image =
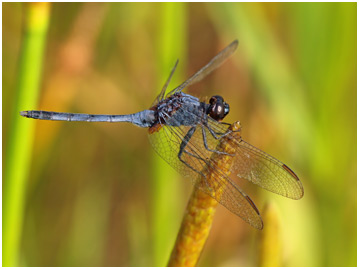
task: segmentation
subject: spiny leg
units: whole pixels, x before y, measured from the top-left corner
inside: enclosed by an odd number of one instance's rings
[[[197,170],[189,164],[184,160],[182,158],[183,153],[185,153],[193,157],[202,161],[207,164],[207,162],[202,158],[197,155],[197,156],[192,153],[188,152],[185,148],[188,144],[189,141],[193,135],[196,130],[196,126],[194,126],[190,128],[190,129],[184,137],[181,143],[180,148],[178,155],[179,160],[192,170],[201,175],[205,181],[207,186],[210,189],[208,190],[212,190],[212,189],[209,185],[204,174],[200,171]]]
[[[230,129],[227,129],[225,133],[215,132],[209,125],[207,120],[206,120],[203,121],[202,130],[203,140],[205,148],[209,151],[214,152],[219,154],[223,154],[231,156],[234,156],[234,154],[230,154],[225,152],[217,151],[218,150],[209,149],[207,142],[207,138],[206,133],[204,127],[205,126],[211,134],[216,140],[218,140],[226,136],[232,132]],[[218,123],[226,125],[230,125],[231,124],[219,122]],[[220,136],[216,136],[219,135],[220,133]]]
[[[193,156],[195,155],[185,150],[185,148],[187,145],[189,141],[193,135],[196,129],[196,127],[194,126],[190,128],[190,129],[184,137],[181,143],[180,148],[178,155],[179,160],[185,164],[187,166],[194,171],[198,173],[202,173],[198,171],[184,160],[182,158],[183,153],[189,154],[189,155],[194,157],[196,158],[200,158],[197,156]]]
[[[201,126],[202,130],[203,142],[206,149],[206,150],[219,154],[231,155],[230,154],[225,152],[214,150],[216,149],[210,149],[208,146],[207,140],[207,136],[205,131],[205,127],[203,125]]]
[[[204,124],[211,134],[216,140],[218,140],[222,138],[232,132],[233,131],[226,129],[228,130],[224,133],[222,133],[218,132],[218,133],[214,131],[213,130],[208,124],[207,122]],[[218,135],[220,136],[217,136]]]
[[[206,126],[206,127],[213,137],[217,140],[221,139],[222,138],[232,132],[230,129],[228,129],[224,132],[217,132],[213,130],[210,126],[208,121],[210,120],[215,121],[207,116],[206,116],[201,120],[203,125]],[[216,121],[216,124],[226,125],[230,126],[231,124],[223,122],[220,122]],[[218,135],[220,136],[217,136]]]
[[[228,134],[229,132],[233,132],[231,131],[229,131],[227,127],[227,129],[225,133],[221,132],[217,132],[213,131],[216,135],[220,135],[224,136]],[[228,126],[228,127],[232,125],[229,123],[218,121],[219,124]]]

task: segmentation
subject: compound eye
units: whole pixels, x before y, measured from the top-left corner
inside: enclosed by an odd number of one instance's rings
[[[210,105],[207,112],[212,118],[218,121],[223,119],[225,116],[229,111],[229,106],[224,102],[222,97],[220,96],[212,96],[209,102]]]
[[[224,117],[228,114],[230,110],[229,105],[228,103],[224,102]]]
[[[209,101],[209,104],[214,105],[216,104],[217,100],[218,99],[214,96],[212,96]]]

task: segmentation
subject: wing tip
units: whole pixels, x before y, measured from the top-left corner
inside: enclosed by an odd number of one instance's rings
[[[300,182],[299,178],[298,177],[287,165],[283,164],[282,167],[295,179]]]

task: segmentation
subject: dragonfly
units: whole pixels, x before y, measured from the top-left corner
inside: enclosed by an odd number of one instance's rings
[[[206,104],[195,97],[182,91],[186,88],[200,81],[218,67],[232,55],[237,48],[238,43],[236,39],[209,61],[209,62],[176,88],[166,94],[167,88],[178,64],[177,60],[165,84],[150,108],[133,114],[116,115],[70,113],[54,112],[37,110],[21,111],[20,115],[24,117],[42,120],[91,122],[108,122],[112,123],[127,122],[147,129],[150,142],[155,151],[172,167],[185,177],[191,178],[194,186],[209,195],[232,212],[257,229],[263,229],[263,223],[259,211],[254,203],[235,181],[244,179],[274,193],[296,200],[302,198],[304,192],[302,184],[298,177],[289,167],[270,155],[244,141],[238,133],[229,124],[222,121],[228,114],[230,110],[229,104],[219,95],[212,96]],[[227,172],[215,161],[214,154],[225,157],[231,161]],[[212,175],[208,178],[208,171],[212,171]],[[235,179],[231,179],[233,174]]]

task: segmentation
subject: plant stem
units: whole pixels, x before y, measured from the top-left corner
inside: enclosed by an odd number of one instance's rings
[[[178,236],[169,261],[168,266],[194,266],[198,263],[199,258],[209,234],[216,208],[218,202],[210,196],[195,187],[188,203]],[[228,175],[233,158],[229,155],[214,153],[211,158],[214,164],[221,169],[221,173]],[[212,189],[216,190],[215,196],[220,199],[222,187],[216,185],[216,181],[210,178],[215,177],[216,173],[212,168],[207,168],[203,170],[205,174],[205,178],[201,177],[201,180],[196,184],[210,184]],[[218,145],[217,150],[221,152],[226,152],[233,155],[233,147],[231,147],[229,139],[225,136]],[[230,137],[238,137],[240,140],[240,122],[235,122],[228,128],[233,131]]]
[[[24,36],[19,64],[19,70],[16,93],[17,98],[12,115],[12,124],[9,129],[9,139],[5,162],[3,190],[3,230],[2,234],[3,238],[3,266],[19,266],[19,261],[20,243],[24,213],[24,209],[26,189],[26,179],[29,169],[35,122],[24,119],[19,115],[19,111],[29,109],[35,108],[37,103],[38,98],[40,77],[42,69],[42,62],[47,30],[49,21],[50,3],[30,3],[26,5],[26,18]]]
[[[259,238],[258,265],[262,267],[278,267],[283,266],[282,256],[283,246],[282,241],[280,235],[280,226],[279,213],[277,208],[274,203],[270,203],[265,206],[262,214],[263,219],[266,224],[266,229],[261,232]]]
[[[155,153],[153,158],[152,203],[152,213],[153,217],[151,246],[154,266],[164,266],[170,253],[174,238],[167,235],[175,235],[176,230],[179,220],[175,217],[179,217],[176,209],[179,207],[181,195],[178,191],[181,187],[181,182],[174,179],[179,175]],[[156,43],[157,51],[157,66],[160,79],[156,92],[156,96],[167,79],[176,59],[181,59],[181,65],[176,71],[176,73],[167,90],[168,92],[181,83],[181,70],[185,68],[186,51],[187,21],[187,3],[159,3],[158,16],[158,43]]]

